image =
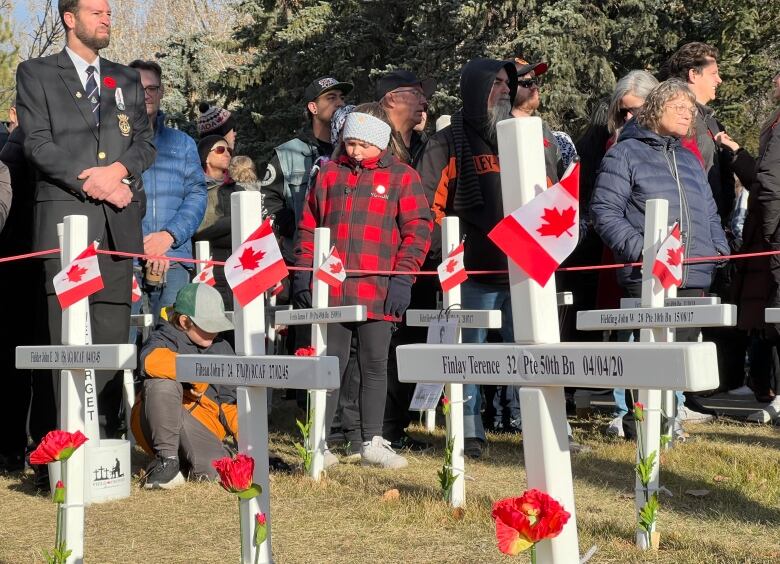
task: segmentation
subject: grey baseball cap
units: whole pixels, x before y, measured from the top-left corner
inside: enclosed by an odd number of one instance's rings
[[[217,333],[233,329],[233,323],[226,317],[222,298],[218,290],[206,284],[200,283],[190,283],[180,289],[177,294],[173,310],[180,314],[186,315],[201,329],[210,333]]]

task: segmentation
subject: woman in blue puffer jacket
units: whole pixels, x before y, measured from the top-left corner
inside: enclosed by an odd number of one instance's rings
[[[592,196],[590,210],[594,228],[619,261],[638,262],[642,259],[646,202],[651,199],[666,199],[669,205],[669,223],[679,221],[686,258],[725,255],[730,252],[705,171],[694,154],[682,146],[680,139],[688,135],[693,125],[693,117],[696,110],[695,98],[683,81],[672,79],[657,85],[649,94],[639,115],[624,126],[617,143],[606,154],[601,163]],[[710,289],[716,265],[714,261],[684,264],[680,296],[702,296]],[[622,390],[614,390],[617,417],[609,424],[618,435],[633,438],[636,434]],[[627,267],[618,270],[618,281],[627,297],[641,297],[641,268]],[[679,436],[684,432],[679,422],[708,417],[682,406],[686,398],[678,391],[677,396],[678,411],[673,432]],[[697,340],[698,330],[677,330],[677,341]]]
[[[695,99],[685,83],[677,79],[671,79],[660,84],[650,92],[638,117],[627,123],[620,135],[619,142],[609,150],[602,161],[593,194],[590,209],[595,230],[620,262],[641,261],[646,203],[648,199],[666,199],[669,203],[669,223],[679,221],[687,258],[724,255],[730,251],[704,169],[691,151],[681,146],[680,139],[686,136],[693,126],[693,115],[696,110]],[[712,261],[684,265],[682,287],[707,292],[711,284],[716,264]],[[618,281],[629,295],[636,295],[641,284],[641,268],[627,267],[618,271]]]

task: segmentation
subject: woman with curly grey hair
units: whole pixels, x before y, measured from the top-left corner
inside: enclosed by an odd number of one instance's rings
[[[641,261],[644,238],[644,219],[646,203],[648,199],[666,199],[669,204],[669,223],[679,222],[683,240],[685,258],[729,255],[729,248],[705,172],[695,155],[681,146],[681,139],[688,135],[694,126],[695,98],[685,83],[678,79],[671,79],[659,84],[649,92],[635,119],[625,123],[617,143],[607,153],[602,161],[592,198],[590,210],[595,230],[621,263]],[[708,292],[715,270],[715,261],[684,264],[682,282],[678,296],[701,296]],[[625,267],[617,271],[618,282],[627,297],[639,297],[641,293],[641,268]],[[686,408],[680,407],[681,419],[687,418]]]

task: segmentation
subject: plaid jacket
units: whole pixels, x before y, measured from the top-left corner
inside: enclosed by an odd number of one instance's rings
[[[335,246],[347,270],[399,271],[413,273],[419,271],[429,248],[432,222],[429,206],[416,171],[385,151],[378,158],[356,163],[345,155],[324,165],[308,195],[299,227],[296,249],[296,266],[312,266],[314,229],[318,227],[326,227],[331,229],[331,244]],[[380,275],[350,274],[339,289],[330,288],[329,304],[333,306],[366,304],[368,319],[399,321],[383,313],[390,276]]]

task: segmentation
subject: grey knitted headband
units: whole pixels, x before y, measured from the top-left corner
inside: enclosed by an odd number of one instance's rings
[[[380,119],[364,113],[356,112],[352,112],[347,116],[343,130],[343,139],[357,139],[371,144],[383,150],[386,149],[390,139],[391,129],[389,125]]]

